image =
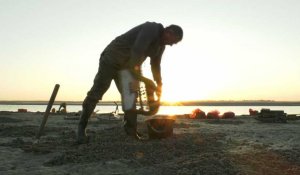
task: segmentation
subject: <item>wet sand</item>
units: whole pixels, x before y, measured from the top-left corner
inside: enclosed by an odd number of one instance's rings
[[[111,119],[107,116],[101,116],[92,117],[88,126],[88,132],[91,137],[90,144],[76,145],[75,140],[78,121],[74,114],[50,114],[43,134],[37,144],[35,137],[43,118],[43,113],[30,113],[0,112],[0,174],[91,174],[141,174],[145,175],[175,174],[202,174],[209,175],[222,174],[261,175],[265,174],[296,175],[300,174],[300,120],[295,120],[284,123],[262,123],[249,116],[240,116],[233,119],[222,119],[218,120],[212,119],[190,119],[178,115],[174,127],[174,135],[168,138],[157,140],[137,141],[125,135],[121,119]],[[144,122],[145,117],[139,116],[139,131],[147,136],[147,129]]]

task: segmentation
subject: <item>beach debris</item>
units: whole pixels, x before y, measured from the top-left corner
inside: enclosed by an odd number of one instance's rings
[[[39,140],[40,137],[46,124],[50,111],[54,102],[60,86],[59,84],[56,84],[53,90],[52,94],[48,103],[48,105],[45,112],[42,122],[40,126],[39,130],[36,135],[36,139]]]
[[[294,114],[289,114],[285,117],[287,117],[287,120],[300,120],[300,115]]]
[[[59,107],[58,111],[56,112],[61,113],[67,113],[67,104],[64,102],[62,102]]]
[[[20,112],[24,113],[28,112],[27,109],[20,108],[19,110],[18,108],[18,112]]]
[[[115,110],[109,113],[101,113],[96,115],[96,114],[98,111],[95,112],[95,116],[93,116],[100,120],[104,119],[113,120],[118,120],[122,119],[122,115],[119,114],[119,107],[117,103],[118,102],[114,102],[114,103],[116,106]]]
[[[207,113],[207,119],[220,119],[221,118],[219,114],[221,113],[217,110],[213,110]]]
[[[235,113],[231,111],[227,111],[229,112],[225,112],[221,117],[222,119],[226,119],[235,118]]]
[[[249,110],[249,114],[252,116],[254,116],[258,114],[258,111],[256,110],[254,110],[250,108]]]
[[[205,119],[206,117],[206,116],[205,112],[198,108],[196,108],[196,110],[195,108],[189,116],[189,118],[194,119]]]
[[[261,109],[260,114],[259,112],[255,118],[256,119],[262,122],[269,123],[286,123],[287,121],[287,114],[282,110],[275,110],[265,109]]]
[[[114,101],[114,103],[116,106],[115,110],[111,113],[117,115],[119,114],[119,107],[117,103],[117,102]]]
[[[213,110],[207,113],[207,114],[206,116],[205,112],[198,108],[197,108],[193,110],[191,114],[190,114],[188,118],[193,119],[228,119],[233,118],[235,117],[235,113],[231,111],[226,112],[222,115],[219,114],[221,113],[217,110]]]

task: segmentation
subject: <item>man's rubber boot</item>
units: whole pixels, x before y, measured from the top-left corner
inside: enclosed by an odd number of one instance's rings
[[[138,140],[144,140],[144,139],[141,134],[137,131],[137,114],[135,112],[127,111],[126,113],[125,111],[124,118],[124,127],[125,133],[129,136],[131,136]]]
[[[83,117],[81,117],[80,122],[78,126],[77,139],[77,143],[80,144],[88,143],[89,142],[89,138],[87,134],[86,133],[86,129],[87,123]]]
[[[82,111],[80,119],[78,126],[77,139],[77,143],[80,144],[88,143],[89,142],[89,138],[87,134],[86,133],[86,129],[88,122],[89,119],[91,115],[94,110],[97,103],[97,101],[86,98],[83,103],[82,108],[83,106]]]

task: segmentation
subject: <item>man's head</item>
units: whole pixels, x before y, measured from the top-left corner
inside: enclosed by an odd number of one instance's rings
[[[183,31],[181,27],[177,25],[173,25],[173,24],[165,28],[163,34],[162,38],[162,42],[164,45],[168,45],[172,46],[172,45],[177,43],[182,40],[183,36]]]

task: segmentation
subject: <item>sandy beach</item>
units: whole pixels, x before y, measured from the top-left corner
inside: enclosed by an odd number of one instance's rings
[[[88,132],[91,137],[89,144],[77,145],[75,141],[78,118],[74,113],[66,114],[50,114],[45,129],[38,143],[35,137],[43,118],[43,113],[22,113],[1,111],[0,116],[0,174],[28,174],[32,175],[39,174],[115,174],[141,174],[145,175],[176,174],[196,174],[213,175],[217,174],[228,175],[238,174],[243,175],[272,175],[276,174],[285,175],[300,175],[300,120],[290,120],[286,123],[263,123],[250,116],[241,116],[231,119],[190,119],[183,116],[177,116],[174,126],[174,136],[164,139],[138,141],[126,136],[123,130],[121,119],[100,115],[91,118],[88,127]],[[139,131],[147,136],[147,129],[144,116],[139,116]]]

